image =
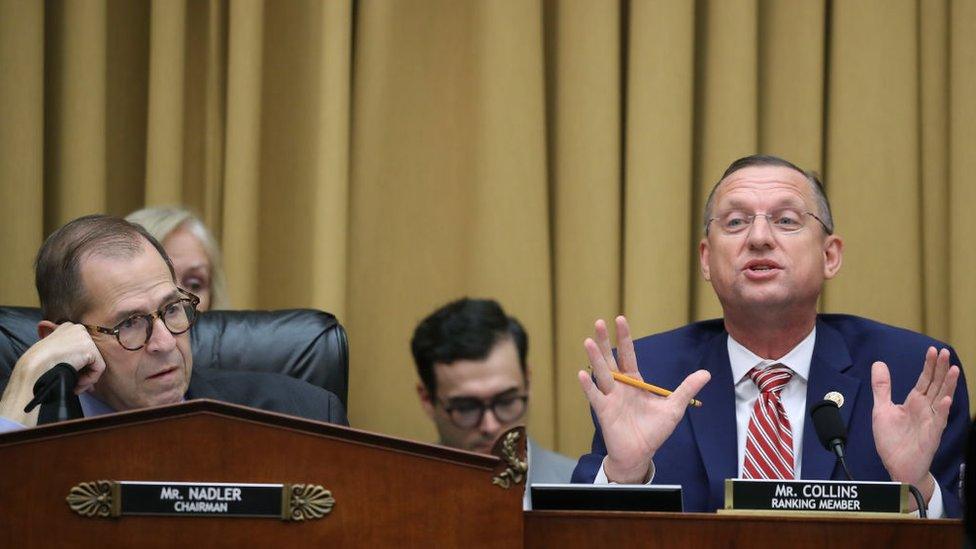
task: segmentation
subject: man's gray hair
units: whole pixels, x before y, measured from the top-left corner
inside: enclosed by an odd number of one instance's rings
[[[712,213],[716,191],[721,184],[729,175],[742,169],[750,167],[771,166],[785,167],[796,171],[804,176],[812,188],[817,205],[817,214],[828,235],[834,233],[834,226],[829,202],[825,193],[823,184],[815,172],[802,169],[790,162],[777,156],[756,154],[741,158],[732,162],[712,188],[705,205],[703,222],[706,236],[709,231],[709,221],[712,217]]]
[[[77,323],[93,304],[84,286],[81,273],[82,260],[90,256],[122,258],[132,258],[142,253],[145,241],[153,246],[165,262],[175,283],[175,272],[171,261],[160,243],[141,226],[116,217],[104,215],[88,215],[74,220],[57,229],[45,240],[38,253],[35,263],[35,280],[43,318],[58,323],[68,320]]]

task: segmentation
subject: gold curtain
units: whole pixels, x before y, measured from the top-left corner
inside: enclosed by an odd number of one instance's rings
[[[525,323],[530,335],[532,434],[543,443],[573,455],[586,449],[593,431],[574,373],[586,362],[580,345],[596,318],[625,312],[640,335],[720,313],[710,288],[698,275],[696,250],[704,195],[731,159],[758,151],[777,154],[823,173],[847,252],[841,276],[827,285],[823,310],[864,315],[951,341],[964,359],[976,360],[976,259],[969,244],[976,227],[976,187],[967,181],[976,164],[976,4],[966,0],[562,0],[458,1],[66,0],[0,0],[0,303],[34,305],[31,257],[47,232],[75,216],[102,211],[121,215],[143,206],[181,202],[197,210],[220,237],[233,300],[238,307],[316,307],[335,312],[349,330],[351,346],[350,419],[359,427],[427,441],[434,438],[416,400],[408,341],[415,323],[436,306],[462,295],[494,297]]]

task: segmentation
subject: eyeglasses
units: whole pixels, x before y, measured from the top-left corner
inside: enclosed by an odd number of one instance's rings
[[[508,423],[516,420],[523,416],[527,407],[527,395],[523,394],[502,393],[493,397],[488,402],[472,397],[461,397],[451,398],[446,402],[440,401],[452,422],[456,426],[463,429],[471,429],[480,424],[486,411],[490,409],[497,420],[502,423]]]
[[[715,221],[723,234],[730,235],[746,234],[752,226],[757,217],[763,217],[774,231],[783,234],[790,234],[800,232],[810,224],[806,216],[810,216],[822,225],[828,235],[833,233],[821,218],[809,211],[800,211],[792,209],[782,209],[769,214],[763,213],[750,214],[740,210],[732,210],[717,217],[710,218],[706,221],[705,228],[707,235],[710,222]]]
[[[200,301],[198,297],[178,287],[179,292],[184,296],[166,304],[153,313],[132,315],[112,328],[83,324],[88,330],[115,336],[121,346],[127,350],[136,351],[144,347],[151,337],[156,317],[161,319],[165,327],[174,335],[179,335],[188,331],[197,318],[198,312],[196,308]]]

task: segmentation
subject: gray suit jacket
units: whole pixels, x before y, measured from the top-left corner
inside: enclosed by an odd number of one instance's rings
[[[529,485],[535,483],[569,483],[574,469],[576,465],[576,461],[567,457],[539,446],[530,438],[528,442],[529,466],[526,484]]]
[[[338,397],[326,390],[294,378],[278,374],[208,369],[193,369],[189,386],[186,396],[187,400],[201,398],[211,399],[342,425],[348,425],[345,409]]]

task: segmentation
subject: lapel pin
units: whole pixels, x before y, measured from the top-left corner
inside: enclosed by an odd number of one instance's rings
[[[844,398],[842,394],[836,391],[831,391],[824,396],[824,400],[832,401],[837,404],[838,408],[842,407],[844,402]]]

